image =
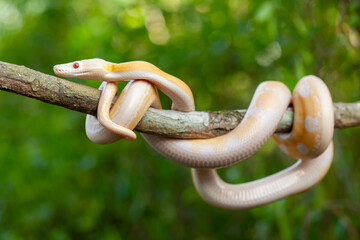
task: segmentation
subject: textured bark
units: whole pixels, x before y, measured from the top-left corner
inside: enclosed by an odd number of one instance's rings
[[[23,66],[0,62],[0,89],[40,100],[52,104],[60,106],[76,111],[96,116],[97,103],[101,92],[94,88],[41,73]],[[150,108],[135,129],[137,131],[170,137],[185,138],[208,138],[224,134],[237,126],[241,121],[247,110],[231,110],[211,112],[197,112],[185,113],[168,110],[159,110]],[[350,127],[360,125],[360,101],[353,103],[334,103],[335,117],[335,127],[340,128]],[[290,107],[283,117],[277,129],[277,132],[288,132],[291,130],[293,118],[293,112]]]

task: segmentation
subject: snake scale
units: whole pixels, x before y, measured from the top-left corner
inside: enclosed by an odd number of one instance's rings
[[[267,81],[260,84],[256,90],[243,120],[236,128],[224,135],[208,139],[177,139],[145,134],[141,134],[145,139],[156,151],[175,162],[191,168],[193,180],[197,190],[205,201],[217,207],[228,209],[245,209],[267,204],[292,195],[305,191],[318,183],[326,174],[330,167],[333,156],[333,145],[332,140],[334,128],[334,117],[332,101],[329,90],[322,80],[314,76],[306,76],[297,83],[292,96],[290,91],[283,83],[276,81]],[[149,107],[161,108],[157,89],[165,93],[173,102],[172,110],[186,112],[195,111],[193,95],[189,87],[181,80],[164,72],[150,63],[141,61],[127,62],[117,64],[96,58],[55,65],[54,73],[63,77],[98,80],[103,82],[100,87],[102,91],[98,106],[97,118],[89,115],[86,119],[86,133],[91,141],[101,144],[111,143],[120,139],[135,140],[137,135],[132,131]],[[218,176],[216,169],[232,165],[249,157],[257,151],[267,142],[271,136],[279,147],[284,153],[299,160],[290,167],[279,172],[261,179],[241,184],[230,184],[225,182]],[[294,124],[291,132],[286,134],[273,134],[287,107],[292,103],[294,108]],[[111,103],[118,91],[117,81],[129,81],[112,108]]]

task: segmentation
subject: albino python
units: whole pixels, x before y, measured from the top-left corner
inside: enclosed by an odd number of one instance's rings
[[[272,81],[263,82],[257,88],[244,118],[240,124],[230,132],[224,135],[209,139],[178,139],[142,134],[148,143],[160,153],[173,161],[192,168],[192,175],[196,188],[204,200],[215,206],[228,209],[243,209],[267,204],[285,197],[305,191],[319,182],[326,174],[331,164],[333,156],[333,147],[332,140],[334,125],[334,118],[332,100],[328,89],[321,79],[313,76],[307,76],[300,80],[294,90],[293,99],[288,88],[280,82]],[[157,108],[162,108],[157,92],[157,88],[164,92],[173,102],[172,109],[185,112],[194,111],[194,102],[191,90],[183,81],[162,71],[150,63],[139,61],[116,64],[100,59],[89,59],[54,66],[54,72],[59,76],[103,81],[100,87],[102,93],[99,101],[97,118],[88,115],[86,121],[86,133],[91,141],[102,144],[114,142],[122,137],[132,141],[137,137],[132,130],[150,106]],[[227,184],[217,174],[216,169],[234,164],[250,156],[263,146],[272,135],[281,150],[293,157],[300,159],[292,166],[280,172],[262,179],[240,184]],[[294,109],[294,123],[291,133],[273,135],[278,124],[292,99]],[[117,92],[117,81],[130,81],[121,94],[110,111],[112,101]]]

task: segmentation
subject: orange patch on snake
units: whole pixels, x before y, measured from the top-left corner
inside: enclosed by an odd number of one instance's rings
[[[219,152],[223,151],[227,143],[228,139],[221,137],[214,137],[216,138],[207,139],[207,141],[199,140],[192,140],[187,142],[190,144],[191,150],[198,153],[199,152],[203,149],[205,148],[207,149],[211,149],[215,152]]]
[[[192,90],[188,87],[189,86],[179,79],[165,72],[164,72],[152,64],[147,62],[141,61],[134,61],[132,62],[128,62],[116,64],[112,63],[106,65],[105,67],[108,71],[113,72],[124,72],[139,71],[143,71],[151,73],[154,73],[162,77],[175,84],[185,91],[187,94],[193,98]]]
[[[270,110],[275,110],[280,109],[282,105],[282,101],[279,95],[284,94],[289,91],[283,84],[279,84],[279,82],[269,81],[268,83],[267,81],[263,92],[257,97],[256,102],[256,107],[261,107],[265,110],[269,111]],[[269,100],[269,95],[273,96]]]
[[[320,125],[322,116],[321,115],[321,105],[319,99],[317,90],[315,85],[312,81],[304,80],[297,86],[293,98],[295,112],[292,132],[289,134],[278,135],[274,135],[273,137],[277,144],[282,145],[282,148],[287,150],[287,153],[294,158],[307,158],[317,156],[321,140],[321,132]]]

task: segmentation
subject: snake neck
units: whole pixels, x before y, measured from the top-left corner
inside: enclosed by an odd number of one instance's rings
[[[157,87],[169,97],[173,100],[173,110],[183,111],[188,112],[194,110],[194,101],[192,92],[188,85],[181,80],[161,70],[152,64],[147,62],[141,61],[134,61],[132,62],[128,62],[116,64],[107,62],[104,66],[104,71],[108,73],[106,75],[103,79],[107,81],[128,81],[134,79],[139,79],[146,80],[153,84]]]

